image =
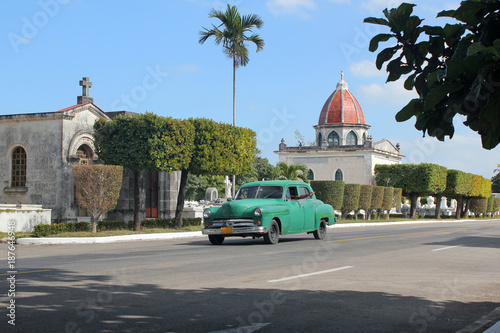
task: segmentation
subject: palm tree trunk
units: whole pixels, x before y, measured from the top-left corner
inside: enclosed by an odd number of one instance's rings
[[[237,57],[233,56],[233,126],[236,126],[236,119],[235,100],[236,95],[235,92],[235,82],[236,62],[236,58]],[[234,199],[235,195],[235,190],[236,186],[235,181],[235,175],[233,175],[232,182],[232,196]]]

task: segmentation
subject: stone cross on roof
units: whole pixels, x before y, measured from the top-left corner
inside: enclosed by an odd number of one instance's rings
[[[79,81],[79,85],[82,86],[82,96],[78,96],[77,99],[77,104],[81,104],[89,102],[93,103],[93,99],[89,95],[89,90],[92,86],[92,82],[90,82],[88,77],[84,77]]]

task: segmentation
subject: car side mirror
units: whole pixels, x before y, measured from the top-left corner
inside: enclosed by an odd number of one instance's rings
[[[229,202],[233,200],[233,198],[232,197],[228,197],[227,200],[227,202]]]

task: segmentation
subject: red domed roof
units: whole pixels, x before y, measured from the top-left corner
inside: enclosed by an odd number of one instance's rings
[[[330,96],[325,103],[320,114],[318,125],[335,124],[340,124],[344,123],[353,124],[365,124],[364,116],[361,107],[356,99],[348,89],[348,85],[343,79],[343,74],[341,71],[341,79],[337,85],[336,89]]]

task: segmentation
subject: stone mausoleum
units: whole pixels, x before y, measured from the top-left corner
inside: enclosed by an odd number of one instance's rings
[[[85,77],[79,82],[83,89],[82,96],[77,96],[77,104],[54,112],[47,112],[7,115],[0,116],[0,204],[33,205],[40,205],[45,209],[52,209],[52,222],[69,222],[89,220],[87,212],[79,207],[75,199],[72,169],[74,165],[99,163],[93,143],[93,126],[95,121],[100,118],[110,119],[126,111],[112,112],[104,112],[93,103],[93,98],[89,97],[89,89],[93,84]],[[178,173],[151,172],[143,171],[140,178],[142,219],[149,217],[168,218],[174,215],[180,177]],[[125,170],[121,193],[116,210],[108,214],[108,219],[133,220],[133,180],[131,171]]]
[[[338,83],[335,90],[326,101],[319,115],[318,124],[314,126],[316,142],[316,146],[300,146],[290,147],[282,140],[276,152],[279,156],[279,161],[288,164],[302,164],[307,166],[310,170],[308,177],[311,180],[339,180],[348,183],[373,184],[374,167],[378,164],[400,164],[403,157],[399,144],[393,145],[387,138],[374,142],[368,132],[370,126],[365,123],[365,118],[361,107],[353,94],[349,90],[341,72],[341,79]]]

